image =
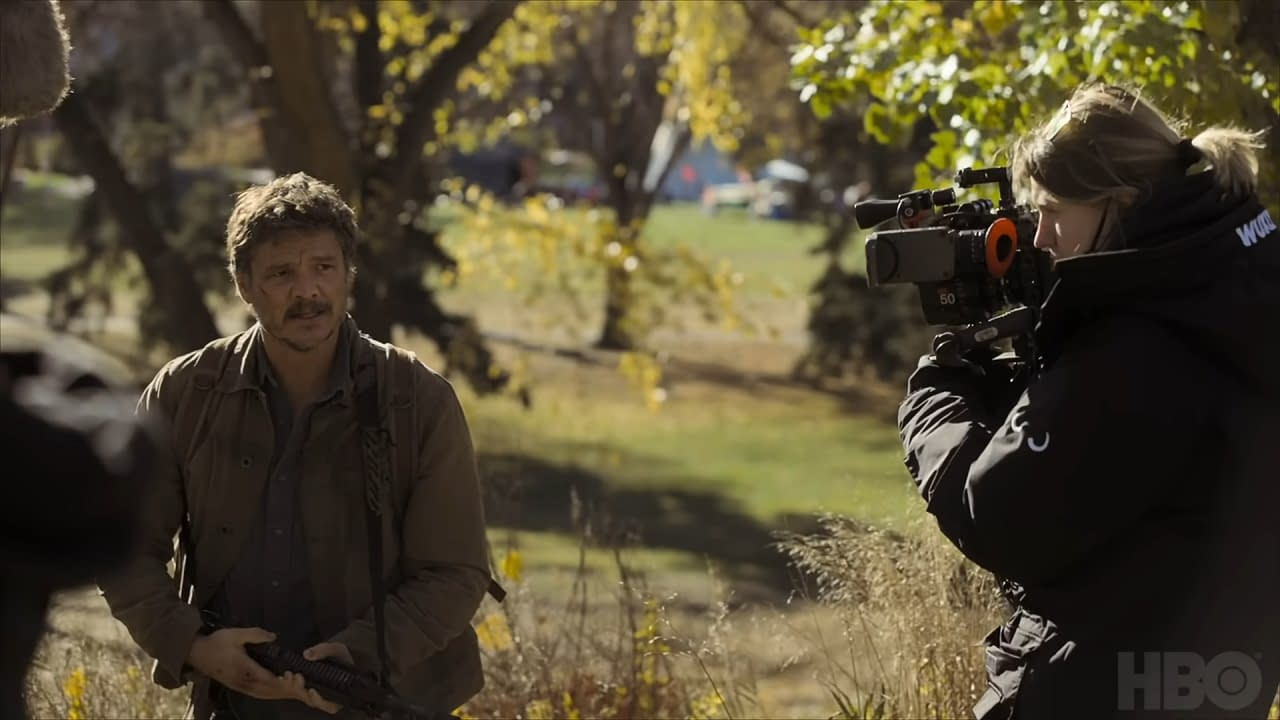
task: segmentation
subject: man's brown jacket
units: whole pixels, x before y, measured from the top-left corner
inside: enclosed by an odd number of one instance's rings
[[[272,451],[273,427],[264,397],[254,380],[262,329],[258,325],[169,362],[143,392],[138,410],[158,413],[172,433],[170,469],[147,500],[142,546],[123,570],[99,581],[107,603],[141,648],[156,660],[152,678],[171,689],[193,679],[197,717],[203,714],[208,680],[192,676],[184,661],[203,622],[198,610],[207,604],[237,558],[260,511]],[[347,318],[352,363],[373,361],[377,370],[380,412],[392,436],[392,512],[384,513],[383,542],[386,634],[392,685],[400,693],[430,707],[453,711],[483,687],[477,640],[470,622],[490,583],[483,512],[473,446],[461,406],[451,385],[408,352],[363,336]],[[347,645],[360,668],[376,670],[377,658],[372,616],[360,433],[355,413],[354,382],[349,379],[338,399],[315,410],[303,454],[299,507],[318,624],[324,637]],[[189,598],[183,598],[165,566],[173,558],[178,568],[194,566]],[[174,537],[188,516],[193,564],[175,550]]]

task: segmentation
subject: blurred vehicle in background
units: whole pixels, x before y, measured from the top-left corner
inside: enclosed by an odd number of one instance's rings
[[[601,180],[595,164],[586,153],[563,150],[554,150],[547,153],[542,157],[538,177],[532,188],[532,194],[546,194],[557,198],[567,205],[576,205],[583,204],[592,206],[605,200],[607,189]]]
[[[807,169],[793,162],[778,158],[765,163],[753,178],[746,170],[740,171],[739,181],[707,185],[702,191],[700,201],[704,211],[711,216],[726,208],[738,208],[747,210],[754,217],[764,219],[789,220],[803,217],[811,204],[809,200],[812,194],[811,175]]]
[[[456,153],[449,159],[448,168],[455,176],[464,180],[468,186],[477,186],[503,202],[515,202],[527,197],[544,194],[557,198],[567,205],[585,204],[592,205],[604,201],[607,192],[593,161],[584,153],[561,150],[552,150],[544,153],[512,143],[506,143],[471,153]]]

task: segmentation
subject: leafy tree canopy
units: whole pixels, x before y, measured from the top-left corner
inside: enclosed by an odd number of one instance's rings
[[[1095,80],[1136,86],[1168,114],[1189,120],[1188,135],[1214,124],[1233,125],[1255,130],[1269,128],[1267,156],[1272,157],[1280,135],[1280,60],[1275,41],[1254,25],[1275,25],[1275,11],[1260,2],[1113,0],[1097,3],[1014,0],[978,0],[968,3],[870,1],[861,11],[830,19],[806,31],[792,59],[796,87],[819,116],[826,116],[836,104],[852,103],[863,110],[866,130],[883,143],[902,144],[918,121],[927,116],[935,126],[931,151],[915,171],[918,187],[948,184],[956,168],[1006,163],[1009,141],[1050,116],[1080,83]],[[1280,196],[1280,168],[1263,158],[1260,196],[1273,200]]]

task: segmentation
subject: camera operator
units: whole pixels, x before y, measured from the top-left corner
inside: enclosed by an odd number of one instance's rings
[[[1040,212],[1034,245],[1054,255],[1056,279],[1034,334],[1041,354],[1039,375],[1016,397],[991,386],[1003,376],[977,358],[962,367],[923,357],[898,413],[906,463],[940,528],[968,558],[1017,586],[1014,615],[985,639],[989,688],[974,710],[979,718],[1265,717],[1280,680],[1280,359],[1280,232],[1255,194],[1260,135],[1214,127],[1190,138],[1138,94],[1110,85],[1079,87],[1054,118],[1022,139],[1014,150],[1012,172]]]

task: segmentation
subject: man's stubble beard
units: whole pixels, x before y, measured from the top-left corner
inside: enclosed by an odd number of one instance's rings
[[[294,351],[300,353],[308,353],[324,344],[335,335],[342,324],[340,318],[345,316],[345,311],[340,313],[335,305],[329,304],[326,311],[334,317],[335,321],[327,333],[313,344],[302,344],[285,336],[284,331],[285,326],[290,320],[290,313],[287,309],[278,326],[264,321],[264,315],[254,305],[250,304],[252,314],[267,335]]]
[[[281,343],[298,353],[308,353],[323,345],[338,332],[339,323],[335,323],[327,333],[313,344],[309,345],[305,345],[276,332],[274,332],[264,324],[263,329],[272,337]]]

